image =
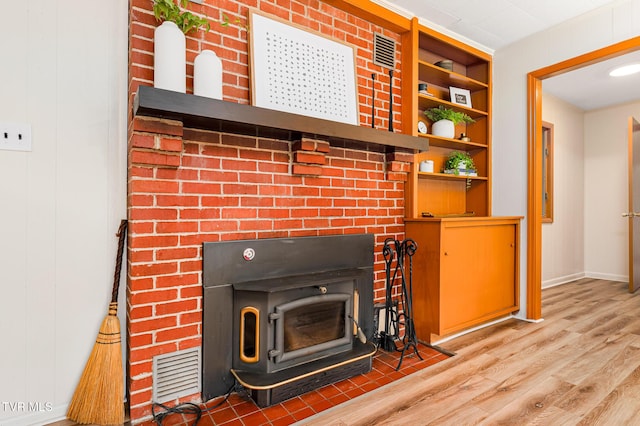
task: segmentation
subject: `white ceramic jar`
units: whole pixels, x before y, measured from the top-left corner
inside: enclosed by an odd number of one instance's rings
[[[222,63],[216,53],[210,50],[204,50],[199,53],[194,61],[194,93],[195,95],[218,99],[222,99]]]

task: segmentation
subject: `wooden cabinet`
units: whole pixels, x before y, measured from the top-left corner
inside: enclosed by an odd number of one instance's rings
[[[407,80],[404,84],[412,88],[403,90],[403,116],[414,118],[405,123],[405,132],[427,138],[430,146],[429,151],[417,153],[407,188],[407,217],[420,217],[425,213],[436,215],[463,214],[472,214],[476,216],[487,216],[491,214],[490,204],[491,172],[490,162],[491,74],[491,55],[436,32],[419,24],[414,19],[412,30],[413,37],[406,36],[403,40],[403,51],[415,60],[403,64],[403,74]],[[454,139],[431,135],[432,123],[424,114],[424,110],[442,106],[466,113],[474,119],[474,123],[457,125]],[[477,169],[477,176],[460,176],[443,173],[444,164],[449,154],[455,150],[469,152]],[[451,87],[468,90],[470,94],[471,108],[451,102],[450,91]],[[419,163],[424,160],[434,161],[434,173],[419,172]],[[428,134],[420,134],[417,130],[420,120],[428,125]],[[434,64],[444,60],[451,60],[452,71]],[[420,83],[427,84],[427,94],[418,93],[418,87]],[[459,139],[462,133],[471,140],[465,141]]]
[[[417,153],[406,187],[406,237],[415,240],[418,246],[413,262],[413,276],[414,318],[418,340],[431,343],[443,336],[452,334],[509,314],[518,310],[520,217],[491,217],[491,92],[492,60],[490,55],[423,26],[413,19],[411,31],[403,39],[403,52],[414,60],[403,62],[403,80],[409,76],[411,88],[403,87],[403,116],[411,117],[403,131],[429,139],[429,150]],[[432,124],[423,113],[426,109],[442,106],[469,114],[476,122],[456,125],[456,139],[431,135]],[[478,176],[444,174],[444,163],[452,151],[465,151],[473,158]],[[471,107],[452,102],[450,91],[452,87],[470,91]],[[419,163],[424,160],[433,160],[434,172],[420,172]],[[427,123],[428,134],[420,134],[417,129],[420,121]],[[451,71],[435,64],[448,59],[452,64]],[[426,83],[428,94],[418,93],[418,85]],[[459,139],[463,132],[470,140]]]
[[[506,217],[496,218],[486,217],[482,218],[430,218],[406,220],[406,236],[417,243],[418,248],[413,258],[413,293],[414,319],[417,336],[420,341],[431,343],[442,336],[457,332],[512,313],[519,308],[518,286],[519,232],[520,217]]]

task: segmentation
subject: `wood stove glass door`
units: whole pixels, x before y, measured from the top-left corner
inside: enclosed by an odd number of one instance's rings
[[[321,354],[330,353],[332,348],[336,348],[336,353],[341,351],[338,348],[351,343],[352,338],[349,325],[351,314],[351,295],[339,293],[308,297],[277,306],[275,310],[278,317],[276,332],[275,363],[316,353]]]

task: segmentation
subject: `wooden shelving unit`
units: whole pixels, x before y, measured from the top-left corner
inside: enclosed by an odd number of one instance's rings
[[[414,260],[414,317],[418,339],[432,344],[440,338],[512,313],[519,308],[518,277],[520,217],[491,217],[491,80],[492,58],[488,54],[420,25],[414,18],[410,33],[403,37],[403,52],[412,59],[403,61],[403,83],[411,86],[403,88],[403,116],[413,118],[405,124],[404,132],[429,139],[429,150],[417,153],[406,187],[406,237],[414,240],[419,245]],[[418,121],[424,121],[430,132],[432,123],[424,116],[424,111],[441,105],[467,114],[474,119],[474,123],[456,126],[456,136],[464,133],[470,141],[417,133]],[[473,158],[478,176],[463,176],[443,173],[445,161],[452,151],[465,151]],[[450,87],[470,90],[471,108],[451,102]],[[434,173],[419,172],[419,162],[431,159],[434,163]],[[453,60],[453,70],[447,70],[434,64],[445,59]],[[426,83],[429,95],[418,93],[418,83]]]
[[[427,28],[412,20],[413,38],[405,36],[405,40],[413,40],[415,45],[405,51],[411,51],[414,59],[402,71],[411,76],[409,80],[413,89],[404,112],[413,119],[407,126],[411,133],[429,139],[430,149],[416,155],[413,169],[408,182],[406,196],[406,218],[419,218],[425,212],[441,215],[449,215],[471,213],[483,217],[491,215],[491,154],[491,59],[490,55]],[[465,141],[417,133],[418,121],[424,121],[430,131],[432,123],[425,117],[424,110],[442,106],[466,113],[476,122],[456,126],[456,135],[465,134],[471,141]],[[465,151],[471,155],[477,168],[478,177],[465,177],[443,174],[443,165],[449,154],[455,151]],[[451,102],[450,87],[469,90],[471,94],[471,108]],[[419,163],[424,160],[434,160],[434,173],[419,173]],[[451,60],[454,64],[451,71],[434,64],[445,59]],[[426,83],[429,95],[417,93],[418,83]]]

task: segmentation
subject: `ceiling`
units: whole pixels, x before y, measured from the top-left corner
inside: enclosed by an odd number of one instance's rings
[[[407,16],[418,16],[423,24],[453,36],[490,52],[498,50],[526,37],[610,3],[616,0],[462,0],[373,0]],[[640,91],[628,89],[640,87],[640,74],[615,79],[608,77],[608,72],[620,63],[640,62],[640,51],[551,78],[543,81],[543,90],[584,110],[596,109],[640,99]]]
[[[616,66],[632,63],[640,63],[640,50],[632,53],[608,60],[561,75],[543,81],[543,91],[549,93],[574,105],[586,111],[597,109],[640,100],[640,72],[629,76],[613,78],[607,74]]]

